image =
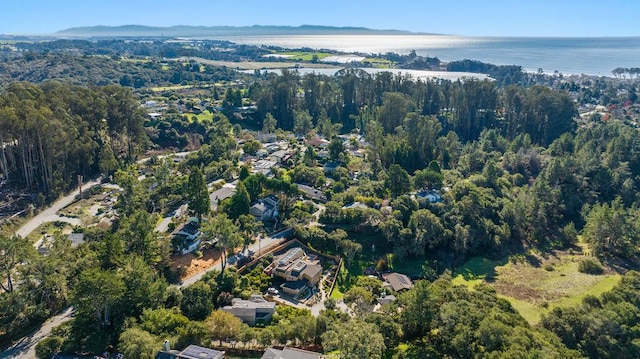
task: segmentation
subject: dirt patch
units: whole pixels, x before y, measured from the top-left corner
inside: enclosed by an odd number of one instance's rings
[[[182,274],[179,280],[183,280],[201,272],[202,272],[215,265],[219,262],[221,251],[216,249],[207,249],[202,252],[202,257],[198,258],[192,253],[176,256],[172,258],[172,262],[170,267],[172,271],[181,270]]]

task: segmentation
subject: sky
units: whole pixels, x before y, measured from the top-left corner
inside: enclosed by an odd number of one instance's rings
[[[634,0],[402,0],[323,0],[319,1],[297,0],[190,0],[184,1],[170,0],[0,0],[0,34],[49,34],[72,27],[102,25],[114,26],[131,24],[157,26],[190,25],[216,26],[285,25],[296,26],[305,24],[335,26],[353,26],[377,29],[393,29],[417,32],[474,36],[575,36],[582,37],[605,36],[640,36],[638,17],[640,13],[640,1]]]

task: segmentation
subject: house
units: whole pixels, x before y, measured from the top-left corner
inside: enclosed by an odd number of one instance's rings
[[[370,208],[365,204],[361,202],[357,201],[342,207],[342,209],[363,209]]]
[[[396,301],[397,298],[393,295],[384,295],[384,294],[377,298],[377,302],[381,305],[389,304],[395,301]]]
[[[198,238],[201,234],[199,230],[199,224],[196,218],[191,218],[189,221],[178,228],[171,234],[176,235],[184,236],[188,240],[194,240]]]
[[[284,347],[283,349],[267,348],[263,355],[262,355],[261,359],[323,359],[326,357],[322,354],[318,353],[295,348]]]
[[[198,249],[201,242],[200,237],[201,233],[199,230],[199,224],[196,218],[192,218],[185,224],[176,229],[172,234],[175,237],[179,238],[178,242],[182,242],[183,244],[181,250],[181,252],[183,255],[194,251]]]
[[[320,148],[325,149],[328,147],[329,141],[325,139],[319,137],[315,137],[315,138],[307,140],[306,143],[309,146],[311,146],[315,148]]]
[[[219,189],[209,194],[210,200],[210,206],[212,210],[216,210],[219,205],[223,200],[232,196],[236,193],[236,183],[226,183]]]
[[[72,247],[75,247],[85,242],[84,237],[84,233],[72,233],[68,235],[68,239],[70,240]]]
[[[169,347],[168,341],[165,341],[164,348],[156,355],[156,359],[223,359],[225,356],[225,352],[202,347],[194,345],[190,345],[182,351],[172,350]]]
[[[426,200],[432,203],[442,202],[442,198],[436,191],[432,190],[428,191],[420,191],[415,194],[416,199],[421,199]]]
[[[322,191],[310,186],[298,183],[295,184],[298,188],[307,198],[321,202],[326,202],[327,198]]]
[[[284,161],[285,163],[285,159],[289,154],[289,152],[285,150],[277,150],[270,155],[270,158],[277,162],[277,163],[282,164]]]
[[[148,113],[149,119],[154,120],[160,119],[162,116],[162,114],[157,112],[150,112],[152,113]]]
[[[259,221],[263,221],[269,219],[274,218],[278,216],[278,208],[279,200],[273,195],[268,196],[260,199],[250,206],[249,213],[252,215]]]
[[[328,160],[329,156],[329,152],[325,150],[321,150],[316,152],[316,158],[321,161]]]
[[[248,301],[237,298],[232,299],[232,305],[223,307],[223,310],[232,314],[240,319],[244,322],[250,325],[254,325],[258,323],[262,324],[266,324],[271,321],[274,313],[276,304],[265,300],[261,295],[251,295]]]
[[[253,165],[252,173],[261,173],[267,176],[271,173],[272,168],[277,164],[275,161],[263,160],[257,160]]]
[[[280,277],[286,281],[280,287],[284,292],[293,295],[297,295],[308,287],[312,287],[317,285],[321,278],[322,272],[322,268],[315,256],[308,256],[301,247],[290,248],[285,254],[274,258],[274,261],[264,270],[267,274]]]
[[[382,274],[382,277],[386,285],[386,286],[390,286],[393,291],[398,292],[409,289],[413,288],[413,284],[409,277],[405,275],[400,273],[393,272],[389,273]]]

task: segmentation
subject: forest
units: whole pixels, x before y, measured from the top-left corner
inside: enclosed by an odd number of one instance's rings
[[[191,345],[263,348],[272,345],[311,346],[341,358],[582,358],[634,358],[640,350],[639,198],[640,138],[632,109],[637,99],[632,81],[623,92],[603,80],[580,84],[551,75],[531,74],[516,79],[510,70],[463,61],[449,65],[462,71],[504,71],[511,80],[420,80],[388,73],[372,75],[357,69],[344,69],[334,76],[298,73],[289,69],[277,74],[240,75],[244,83],[201,90],[198,98],[175,91],[146,92],[147,80],[135,91],[135,77],[124,68],[107,82],[89,81],[91,87],[17,77],[30,82],[10,82],[0,92],[1,171],[11,186],[37,193],[34,203],[39,207],[77,186],[77,176],[111,178],[121,189],[116,206],[118,215],[111,228],[82,228],[87,243],[74,247],[59,233],[46,256],[38,254],[30,240],[3,233],[0,237],[2,289],[0,296],[0,342],[7,344],[31,330],[33,326],[69,306],[76,308],[74,318],[58,327],[38,345],[38,357],[46,358],[57,352],[97,354],[114,347],[128,357],[153,358],[166,338],[178,349]],[[191,286],[179,287],[179,275],[170,268],[175,245],[167,234],[153,232],[159,218],[187,200],[195,217],[206,218],[201,232],[220,240],[220,253],[246,245],[261,228],[248,219],[249,204],[269,193],[279,197],[282,225],[293,229],[293,236],[313,248],[345,258],[342,301],[352,309],[349,315],[338,309],[335,298],[329,298],[317,317],[307,310],[280,306],[270,325],[251,327],[220,309],[234,299],[265,291],[269,284],[262,262],[245,275],[232,268],[211,272]],[[576,305],[550,308],[536,325],[529,323],[487,280],[471,288],[454,283],[455,272],[472,257],[507,258],[532,252],[578,251],[583,245],[591,251],[580,263],[585,272],[614,271],[622,277],[612,290],[582,298]],[[249,172],[239,159],[263,146],[257,138],[267,133],[287,142],[300,152],[270,177]],[[397,295],[398,300],[374,312],[372,307],[384,293],[381,281],[356,273],[363,267],[399,267],[404,262],[417,263],[414,288]],[[138,181],[138,161],[149,148],[195,149],[181,164],[151,158],[147,178]],[[237,193],[211,212],[205,184],[218,179],[239,181]],[[327,199],[317,224],[299,199],[297,183],[318,187]],[[605,120],[598,115],[579,117],[578,106],[599,102],[624,109],[629,118]],[[223,68],[195,69],[192,63],[176,63],[205,83],[232,70]],[[315,149],[299,141],[326,138],[328,160],[338,167],[326,173]],[[164,102],[168,108],[162,120],[150,120],[140,104],[148,100]],[[205,119],[180,110],[206,103],[211,115]],[[442,199],[432,202],[415,197],[420,191],[437,191]],[[30,61],[51,61],[68,55],[35,53]],[[111,61],[106,59],[69,56],[69,61]],[[164,66],[154,60],[142,67]],[[344,142],[339,135],[355,138]],[[1,66],[16,66],[7,60]]]

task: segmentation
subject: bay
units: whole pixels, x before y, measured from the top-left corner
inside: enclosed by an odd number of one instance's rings
[[[612,76],[611,71],[618,67],[640,67],[640,37],[598,38],[486,37],[473,37],[442,35],[267,35],[263,36],[228,36],[221,39],[241,44],[275,46],[290,48],[330,49],[348,53],[358,53],[377,54],[391,52],[407,54],[414,49],[418,55],[436,57],[443,61],[470,59],[501,65],[520,65],[527,71],[535,72],[541,69],[546,73],[557,71],[564,74],[582,74],[602,76]]]

